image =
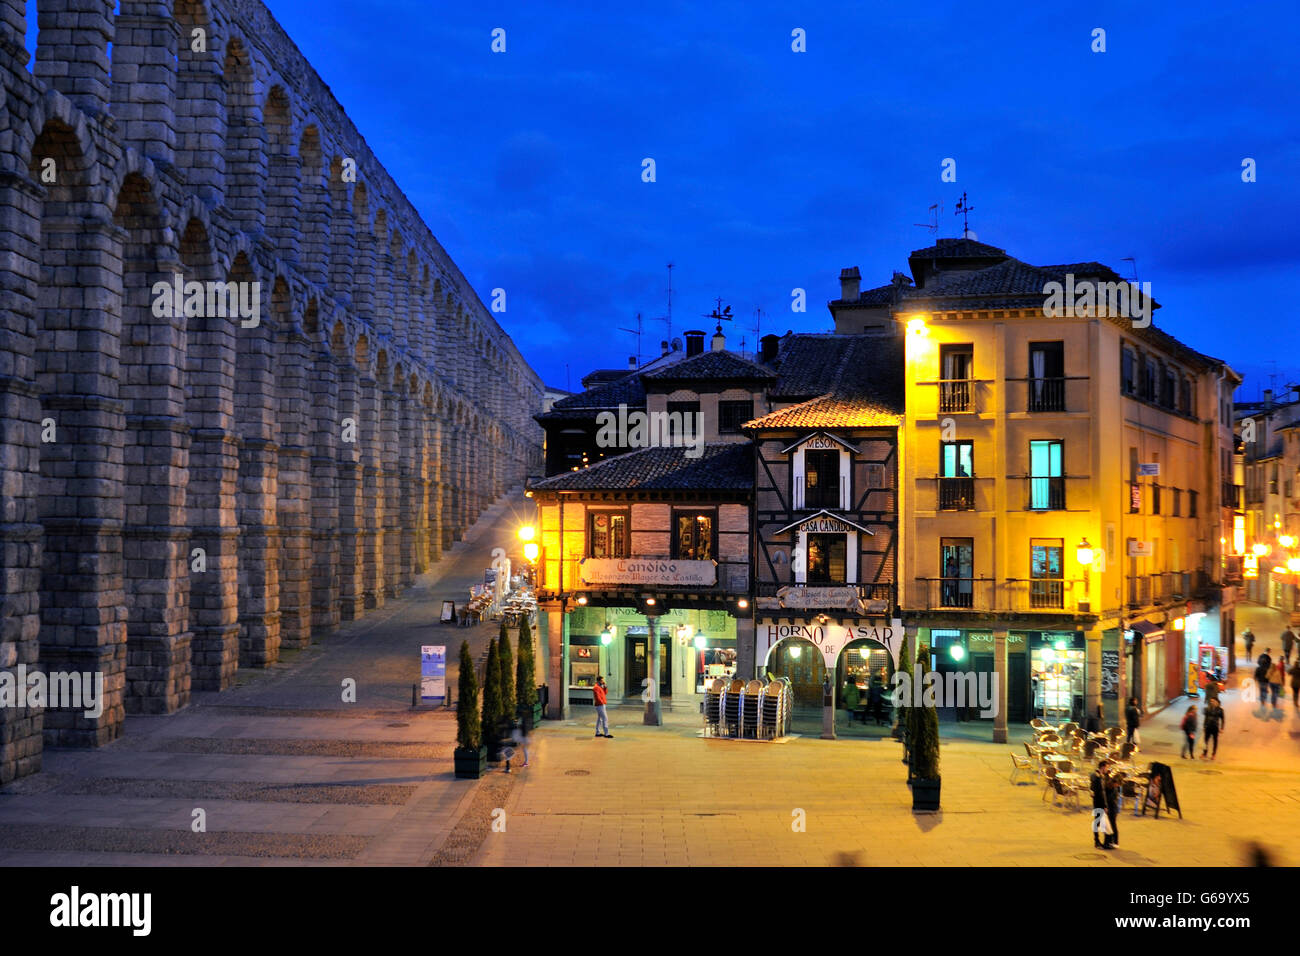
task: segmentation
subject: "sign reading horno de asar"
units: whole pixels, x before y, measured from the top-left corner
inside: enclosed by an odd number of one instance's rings
[[[587,585],[610,584],[645,584],[690,587],[710,587],[716,585],[716,563],[710,560],[628,559],[598,559],[588,558],[581,562],[580,572],[583,583]]]

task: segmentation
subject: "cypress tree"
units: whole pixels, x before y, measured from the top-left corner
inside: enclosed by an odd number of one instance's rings
[[[483,743],[489,748],[489,759],[499,758],[499,743],[498,734],[502,714],[501,703],[500,657],[496,639],[490,640],[486,662],[483,693],[482,716],[482,733]]]
[[[458,685],[457,720],[457,743],[463,749],[477,751],[481,746],[482,737],[481,728],[481,718],[478,705],[478,685],[468,641],[463,641],[460,656]]]
[[[527,709],[530,714],[537,701],[537,693],[535,675],[535,655],[530,624],[527,615],[521,615],[518,639],[518,652],[516,682],[516,693],[520,707]]]
[[[501,706],[503,716],[514,719],[516,711],[515,664],[506,626],[503,619],[498,642],[501,688]]]

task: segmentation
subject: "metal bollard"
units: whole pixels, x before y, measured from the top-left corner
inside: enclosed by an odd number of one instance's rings
[[[419,683],[413,683],[412,688],[412,707],[414,708],[418,706],[420,685]]]

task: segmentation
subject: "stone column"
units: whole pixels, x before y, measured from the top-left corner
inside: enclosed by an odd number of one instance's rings
[[[123,0],[114,21],[111,79],[112,113],[124,143],[132,145],[151,158],[170,165],[174,164],[176,140],[174,107],[176,94],[176,66],[179,42],[179,29],[168,4],[159,0]]]
[[[397,389],[384,389],[382,424],[383,445],[380,458],[380,482],[383,493],[382,529],[383,590],[386,597],[396,597],[401,591],[403,520],[401,483],[402,473],[400,443],[401,421],[404,403],[400,395],[401,384],[397,382]]]
[[[279,560],[280,628],[281,646],[301,649],[311,644],[312,612],[311,589],[312,574],[311,501],[312,488],[309,479],[309,393],[305,374],[309,342],[301,329],[286,321],[277,332],[280,358],[277,374],[277,407],[280,431],[277,479],[277,521],[280,544]]]
[[[417,406],[412,396],[408,382],[401,384],[398,394],[398,439],[395,466],[397,473],[398,499],[398,513],[395,521],[390,524],[397,542],[397,589],[404,589],[410,586],[416,572],[419,541],[424,536],[419,533],[422,514],[417,498],[420,488],[418,461],[422,448],[414,417]]]
[[[567,696],[568,682],[567,615],[560,609],[547,607],[544,612],[547,668],[548,703],[546,718],[554,720],[567,720],[569,715]]]
[[[224,151],[226,90],[222,79],[220,66],[214,53],[193,53],[190,48],[191,37],[181,34],[177,76],[176,124],[177,136],[177,165],[184,171],[185,181],[207,205],[213,207],[223,204],[225,197],[226,160]],[[212,41],[212,29],[207,24],[208,42]]]
[[[1086,681],[1085,696],[1085,724],[1087,718],[1097,712],[1102,703],[1101,688],[1102,666],[1102,633],[1100,627],[1094,623],[1085,630],[1085,677]]]
[[[359,438],[362,466],[362,488],[360,533],[363,594],[363,608],[368,609],[379,607],[384,603],[383,583],[382,522],[383,518],[382,485],[380,466],[383,444],[382,428],[381,424],[382,406],[377,382],[368,376],[361,380],[361,413],[359,419],[363,433]]]
[[[43,413],[38,398],[34,357],[37,333],[36,302],[41,274],[40,215],[43,190],[26,178],[0,171],[0,246],[4,248],[5,285],[4,308],[0,308],[0,480],[4,495],[0,527],[0,580],[3,584],[3,598],[0,602],[0,670],[13,675],[19,665],[34,669],[40,656],[42,565],[41,490]],[[41,770],[43,707],[0,707],[0,785]],[[0,48],[4,69],[22,70],[14,54],[22,48],[23,8],[2,7],[5,29],[15,29],[14,49]]]
[[[426,421],[428,440],[426,452],[428,487],[428,554],[430,563],[441,560],[443,547],[442,508],[443,485],[441,480],[442,442],[442,425],[435,410],[428,410]]]
[[[363,470],[361,445],[363,428],[360,400],[359,374],[352,362],[342,359],[338,370],[338,421],[333,425],[339,436],[337,474],[338,491],[339,603],[341,621],[349,621],[358,617],[364,608],[363,591],[364,540],[363,525]]]
[[[317,634],[340,623],[340,538],[342,526],[339,497],[340,416],[339,409],[339,379],[336,365],[322,343],[317,343],[310,382],[312,418],[311,456],[312,614],[312,631]]]
[[[274,127],[275,133],[269,146],[268,175],[266,186],[266,225],[268,235],[276,247],[278,257],[283,261],[297,264],[299,260],[299,238],[304,224],[302,219],[301,180],[299,157],[291,151],[291,145],[279,140],[287,131]]]
[[[993,738],[993,743],[1006,743],[1008,739],[1007,715],[1008,699],[1008,631],[1004,628],[995,628],[993,632],[994,654],[994,670],[998,686],[995,708]]]
[[[63,94],[84,112],[92,115],[106,112],[111,90],[108,48],[114,34],[114,0],[46,0],[38,6],[38,34],[34,75],[49,87]]]
[[[190,629],[192,633],[192,686],[194,690],[221,691],[232,685],[238,666],[239,630],[239,528],[237,520],[240,446],[235,407],[237,336],[240,322],[224,317],[189,317],[187,385],[187,416],[190,426],[190,470],[186,506],[190,535]],[[197,274],[191,277],[200,281],[211,277]]]
[[[757,660],[756,647],[756,627],[754,617],[736,618],[737,668],[736,674],[739,679],[748,680],[755,679],[758,666],[762,663]]]
[[[648,642],[648,674],[650,681],[647,689],[653,688],[650,699],[645,701],[645,709],[643,717],[643,724],[653,726],[662,726],[662,718],[660,676],[661,672],[661,655],[657,617],[647,616]]]
[[[440,505],[439,514],[441,541],[441,549],[444,553],[451,548],[454,541],[454,480],[453,453],[455,428],[449,420],[441,424],[439,468]]]
[[[354,267],[358,255],[355,219],[350,210],[345,183],[334,180],[339,172],[332,167],[330,193],[329,268],[330,284],[336,297],[353,303]]]
[[[241,534],[239,575],[240,667],[263,667],[278,660],[280,643],[279,530],[277,523],[279,449],[276,440],[276,377],[279,372],[272,325],[265,315],[257,327],[237,329],[237,376],[241,386],[236,390],[240,437],[238,513]]]
[[[126,398],[126,420],[123,557],[129,615],[125,706],[128,713],[159,714],[172,712],[188,704],[191,687],[191,633],[189,629],[190,537],[186,512],[190,437],[186,417],[186,316],[155,316],[152,290],[156,282],[173,283],[175,275],[183,271],[174,249],[158,244],[159,229],[147,210],[146,196],[135,194],[119,199],[119,214],[130,229],[123,266],[121,391]]]

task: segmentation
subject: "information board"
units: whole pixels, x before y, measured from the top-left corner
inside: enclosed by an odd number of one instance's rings
[[[437,704],[446,703],[446,646],[421,646],[421,698],[424,703]]]

